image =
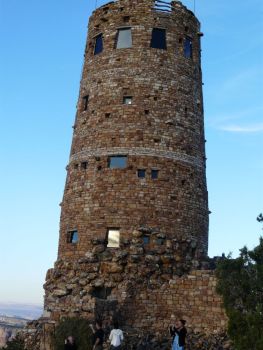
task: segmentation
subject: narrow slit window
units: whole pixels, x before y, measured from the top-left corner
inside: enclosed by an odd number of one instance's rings
[[[108,229],[107,234],[107,247],[110,248],[116,248],[120,247],[120,233],[119,229]]]
[[[138,168],[137,173],[138,178],[145,178],[146,174],[146,170],[144,169],[139,169]]]
[[[89,95],[87,95],[83,97],[83,111],[87,111],[88,109],[89,99]]]
[[[78,241],[78,231],[76,230],[72,230],[74,231],[70,231],[69,230],[67,239],[68,243],[72,244],[76,244]]]
[[[166,50],[167,49],[166,42],[166,30],[164,29],[157,28],[153,28],[152,32],[151,47],[154,48]]]
[[[95,55],[96,55],[102,52],[103,50],[103,36],[104,35],[100,34],[95,38],[94,56]]]
[[[123,169],[127,167],[127,156],[123,156],[119,155],[121,156],[110,156],[108,160],[108,167],[112,169]]]
[[[151,178],[154,179],[158,179],[159,175],[159,170],[155,169],[152,169],[151,174]]]
[[[83,162],[81,163],[81,167],[84,171],[85,170],[88,168],[88,162]]]
[[[132,39],[131,28],[120,28],[122,29],[118,29],[116,47],[116,49],[127,48],[131,48],[132,46]]]
[[[123,104],[130,105],[132,104],[133,97],[131,96],[124,96],[123,99]]]
[[[184,56],[187,58],[192,58],[192,39],[188,37],[186,37],[184,43]]]

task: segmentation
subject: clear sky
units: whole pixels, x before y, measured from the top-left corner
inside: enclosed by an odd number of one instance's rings
[[[41,303],[43,294],[42,286],[47,269],[53,266],[57,252],[60,209],[59,204],[62,198],[72,134],[71,127],[74,121],[86,35],[88,18],[95,5],[95,0],[0,0],[0,116],[1,120],[0,155],[1,164],[0,179],[0,216],[1,220],[0,241],[1,270],[0,275],[0,302],[8,301]],[[210,256],[232,251],[236,255],[241,247],[246,244],[251,248],[257,244],[261,229],[255,218],[263,209],[263,63],[263,0],[196,0],[196,13],[202,23],[202,29],[205,34],[202,47],[204,83],[205,115],[207,146],[207,170],[210,210]],[[184,4],[193,10],[193,0],[184,0]],[[98,5],[106,3],[98,0]]]

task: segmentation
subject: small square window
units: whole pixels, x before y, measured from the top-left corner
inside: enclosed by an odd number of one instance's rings
[[[123,104],[130,105],[132,104],[133,97],[131,96],[124,96],[123,99]]]
[[[166,50],[167,49],[166,44],[166,30],[164,29],[157,28],[153,28],[152,32],[151,47],[154,48]]]
[[[83,111],[87,111],[89,102],[89,95],[87,95],[83,97],[83,109],[82,107]]]
[[[158,246],[159,245],[164,245],[165,241],[165,239],[161,238],[157,238],[156,242]]]
[[[120,233],[119,229],[108,229],[107,234],[107,247],[110,248],[118,248],[120,245]]]
[[[184,43],[184,56],[187,58],[192,58],[192,39],[188,37],[186,37]]]
[[[153,169],[151,171],[151,178],[154,179],[158,179],[159,174],[159,170]]]
[[[127,167],[127,156],[110,156],[108,160],[108,167],[113,169],[114,168],[118,168],[122,169]]]
[[[100,34],[95,38],[94,56],[95,55],[96,55],[102,52],[103,50],[103,36],[104,35]]]
[[[127,48],[131,48],[132,46],[132,41],[131,28],[122,28],[118,30],[117,36],[116,49]]]
[[[72,230],[74,231],[69,231],[68,234],[67,239],[68,243],[72,244],[76,244],[78,241],[78,231],[76,230]]]
[[[138,178],[145,178],[146,174],[146,170],[144,169],[138,169],[137,172]]]
[[[88,166],[88,162],[82,162],[81,164],[81,168],[84,170],[86,170]]]
[[[146,236],[146,235],[142,237],[143,241],[143,244],[146,245],[150,244],[150,236]]]

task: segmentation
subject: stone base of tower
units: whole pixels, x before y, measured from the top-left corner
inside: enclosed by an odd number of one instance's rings
[[[154,270],[155,264],[140,264],[125,266],[121,263],[123,256],[118,261],[100,263],[79,261],[80,265],[63,262],[57,263],[56,268],[49,271],[47,276],[46,291],[45,317],[35,323],[31,324],[31,329],[27,336],[27,350],[53,350],[52,343],[52,335],[60,319],[64,317],[83,317],[91,321],[99,317],[104,320],[104,325],[108,325],[113,317],[118,317],[126,333],[126,346],[139,342],[140,337],[152,335],[154,344],[161,349],[170,349],[169,326],[176,316],[187,320],[187,327],[189,332],[187,349],[192,350],[203,349],[231,349],[230,344],[226,336],[227,318],[222,305],[222,299],[215,293],[216,278],[213,270],[192,270],[182,276],[163,274],[158,276]],[[129,278],[125,278],[126,269],[129,269]]]
[[[226,349],[230,348],[225,338],[227,319],[220,296],[216,294],[216,279],[214,271],[206,268],[209,264],[208,260],[200,263],[193,257],[187,261],[166,252],[145,255],[139,247],[131,246],[126,250],[108,250],[97,244],[93,252],[76,261],[70,261],[60,260],[56,262],[54,269],[50,269],[47,274],[44,318],[40,319],[37,324],[31,327],[31,339],[27,336],[28,350],[52,350],[52,334],[60,319],[66,317],[81,317],[91,321],[99,318],[103,320],[105,326],[110,324],[113,318],[118,318],[122,326],[130,334],[126,337],[129,342],[135,342],[132,334],[143,335],[154,335],[156,341],[160,341],[160,344],[169,344],[168,328],[175,318],[184,318],[187,322],[187,327],[190,332],[188,349],[206,349],[209,343],[209,349]],[[182,252],[183,256],[187,256],[187,251],[192,248],[185,243],[185,251]],[[171,345],[162,345],[161,349],[169,349]],[[34,338],[38,341],[32,348],[31,344]]]

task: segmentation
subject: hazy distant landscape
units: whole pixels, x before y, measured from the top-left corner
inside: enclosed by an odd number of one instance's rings
[[[43,305],[31,304],[10,303],[6,303],[0,302],[0,315],[12,317],[17,317],[26,319],[30,320],[39,318],[41,315],[43,311]]]
[[[42,313],[42,305],[29,304],[9,303],[0,303],[0,347],[5,346],[6,342],[14,337],[19,330],[23,329],[29,320],[36,319],[40,317]]]

